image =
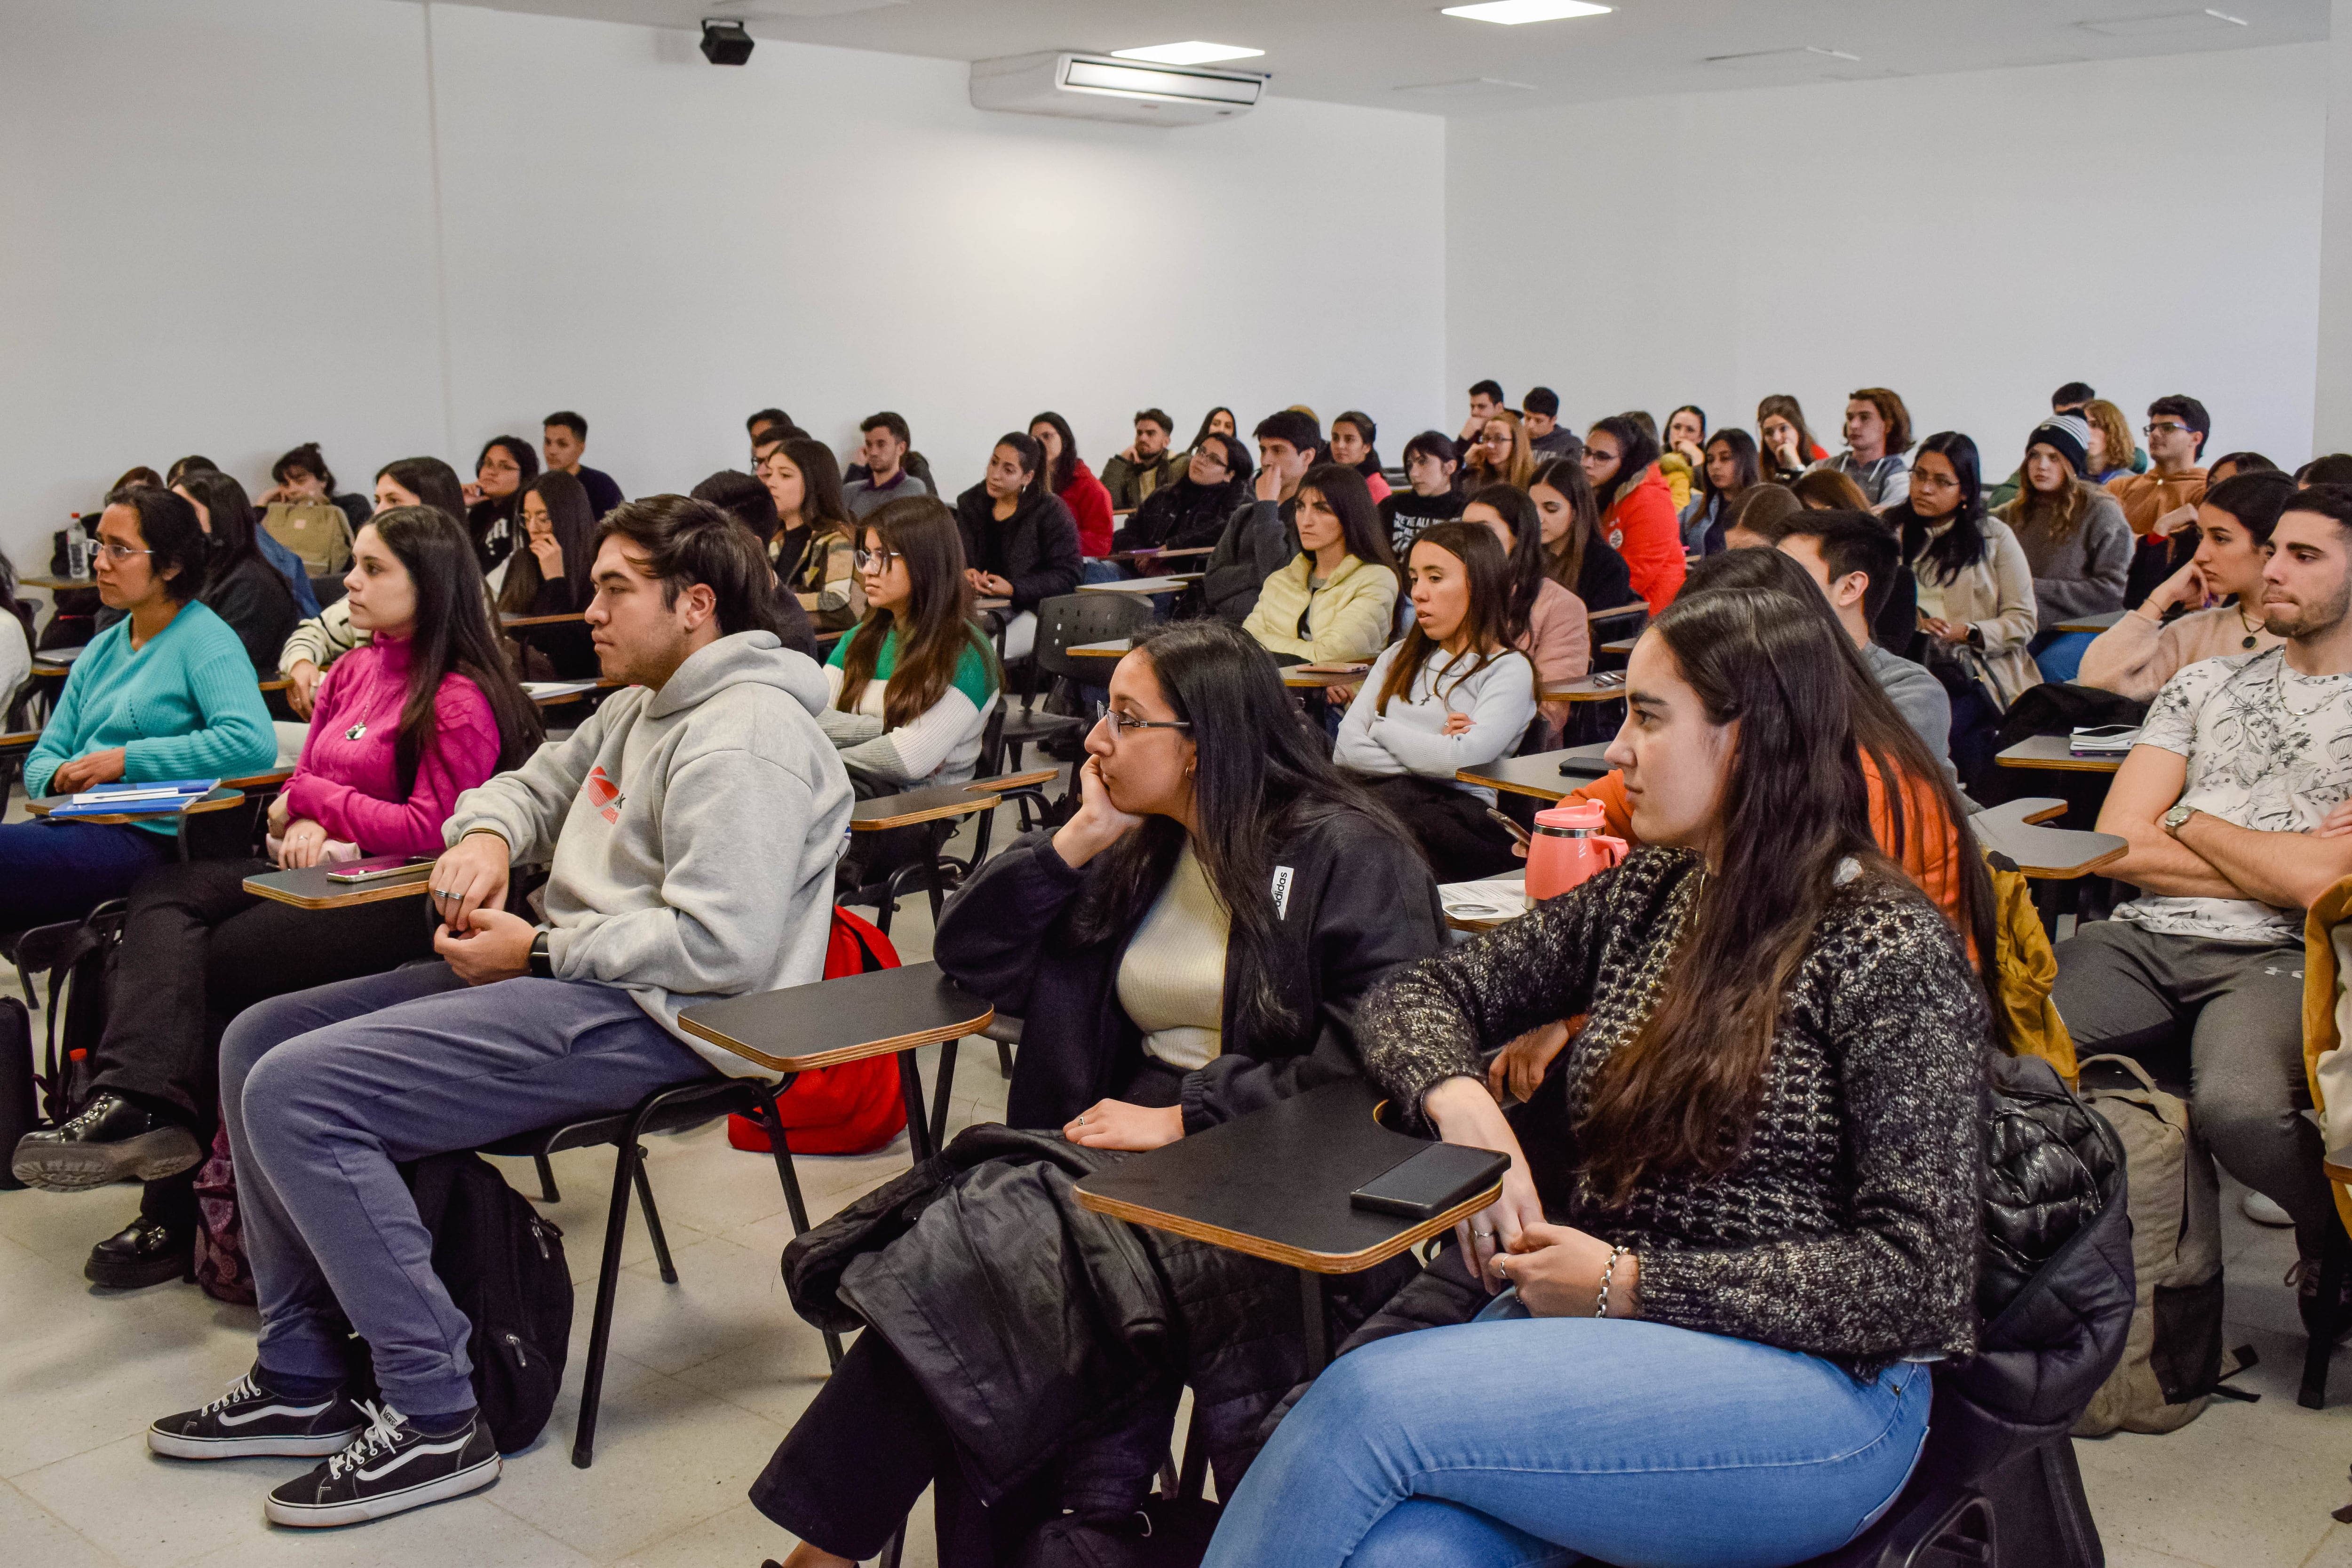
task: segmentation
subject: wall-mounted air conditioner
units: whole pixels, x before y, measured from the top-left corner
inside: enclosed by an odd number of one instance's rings
[[[1171,67],[1067,52],[1050,52],[972,62],[970,70],[970,100],[976,109],[1166,126],[1203,123],[1243,114],[1259,100],[1266,79],[1261,75],[1194,66]]]

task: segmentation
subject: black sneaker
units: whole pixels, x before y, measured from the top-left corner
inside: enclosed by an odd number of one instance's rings
[[[249,1374],[238,1378],[226,1395],[199,1409],[168,1416],[151,1425],[147,1444],[156,1455],[192,1459],[266,1457],[313,1458],[339,1453],[350,1445],[367,1426],[359,1406],[340,1393],[321,1400],[294,1400],[260,1387]]]
[[[418,1432],[391,1405],[362,1405],[373,1421],[350,1446],[306,1475],[271,1490],[264,1503],[267,1519],[279,1525],[307,1528],[339,1526],[384,1517],[479,1489],[499,1479],[502,1461],[486,1424],[477,1415],[463,1432],[436,1438]]]
[[[79,1113],[58,1127],[25,1133],[13,1153],[12,1174],[26,1185],[58,1192],[85,1191],[131,1178],[150,1182],[181,1173],[200,1163],[205,1153],[190,1130],[110,1092],[100,1092]]]

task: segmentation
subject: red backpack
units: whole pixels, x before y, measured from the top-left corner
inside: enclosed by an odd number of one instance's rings
[[[782,1110],[795,1154],[846,1154],[868,1152],[890,1142],[905,1126],[905,1109],[896,1056],[886,1055],[799,1075],[782,1100]],[[866,919],[835,907],[824,973],[825,979],[900,966],[901,961],[887,937]],[[734,1149],[770,1153],[770,1136],[761,1125],[737,1113],[729,1117],[728,1137]]]

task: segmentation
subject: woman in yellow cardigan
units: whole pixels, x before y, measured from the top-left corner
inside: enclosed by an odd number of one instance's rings
[[[1301,552],[1266,579],[1244,629],[1283,662],[1369,661],[1391,641],[1401,579],[1363,477],[1349,467],[1325,463],[1310,469],[1299,481],[1294,519]]]

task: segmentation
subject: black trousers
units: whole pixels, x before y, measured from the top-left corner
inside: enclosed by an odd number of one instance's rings
[[[305,910],[244,893],[244,879],[273,868],[264,860],[167,863],[144,875],[131,890],[122,942],[109,973],[106,1025],[94,1053],[93,1089],[114,1091],[184,1122],[203,1139],[210,1138],[217,1117],[217,1053],[227,1022],[254,1002],[329,983],[380,973],[431,953],[431,925],[424,900],[407,896],[335,910]],[[142,1212],[173,1224],[193,1218],[192,1173],[150,1184]]]
[[[1413,775],[1359,777],[1412,828],[1440,883],[1479,879],[1500,875],[1525,864],[1512,853],[1509,833],[1485,814],[1485,802],[1449,784]]]

